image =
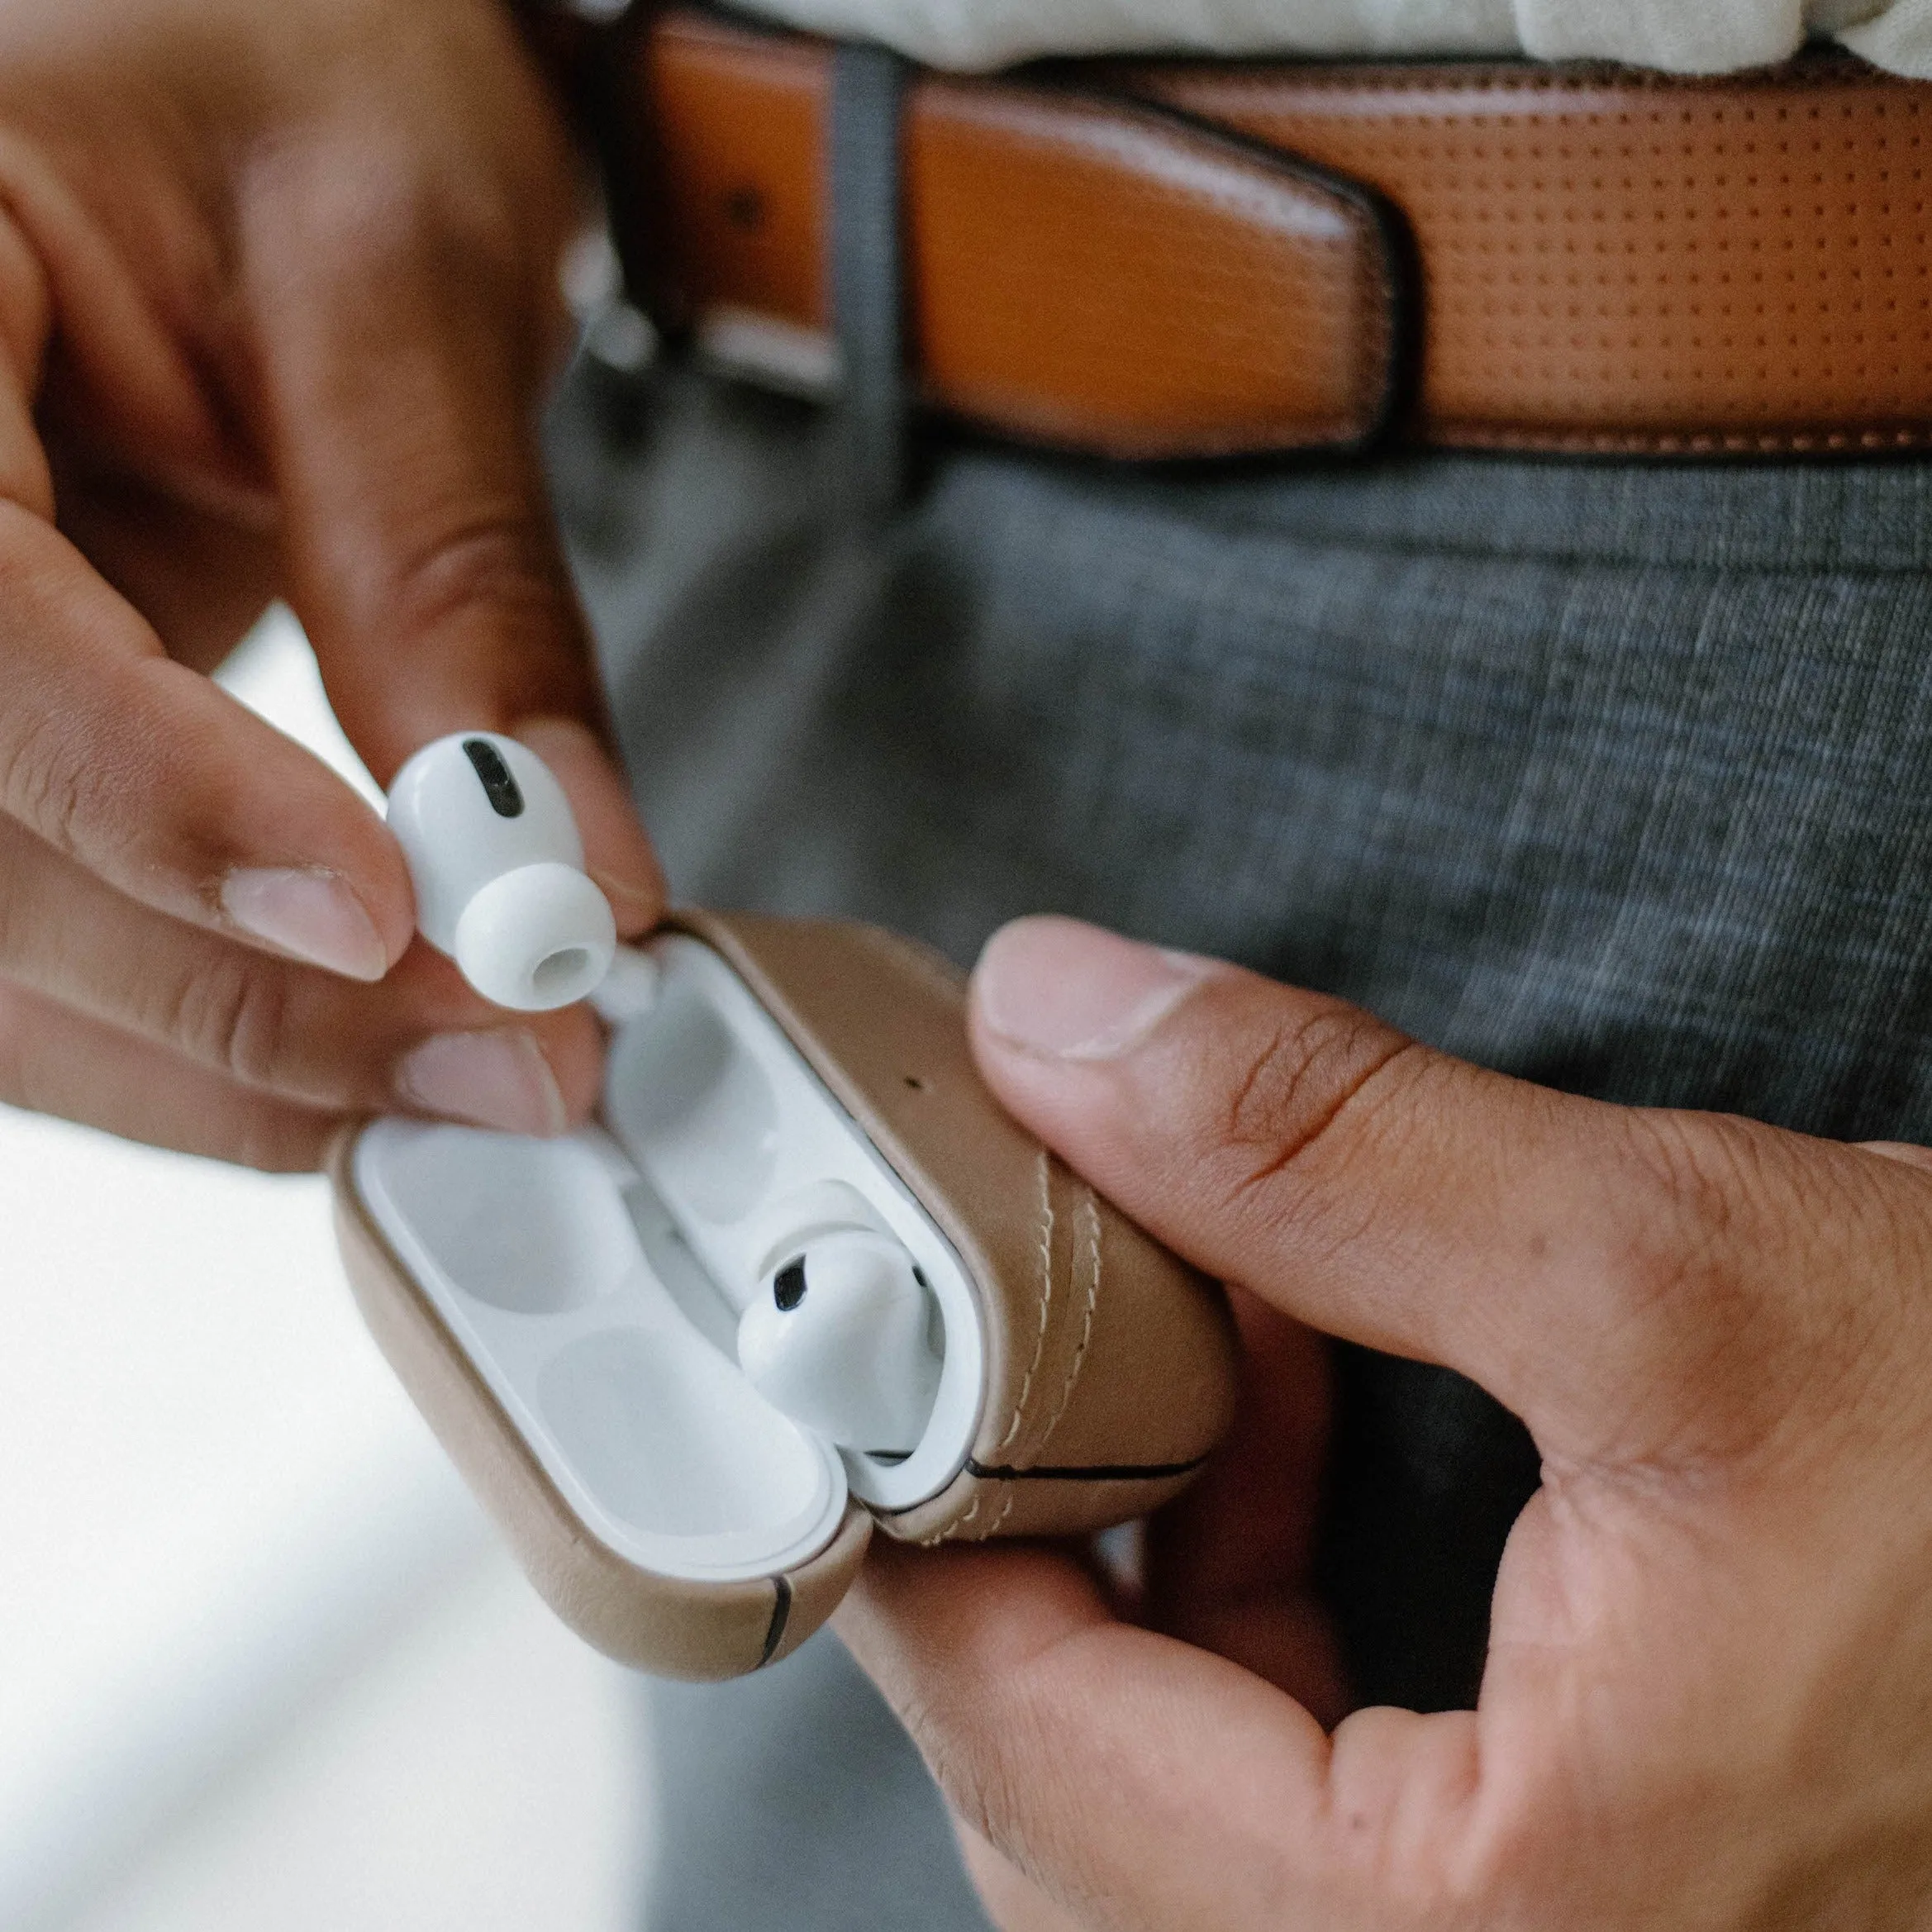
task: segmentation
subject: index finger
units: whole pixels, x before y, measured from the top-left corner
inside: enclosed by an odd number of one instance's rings
[[[662,909],[663,880],[614,759],[588,638],[551,516],[537,439],[537,413],[553,365],[554,292],[535,272],[545,250],[517,228],[521,214],[541,234],[561,221],[559,208],[503,207],[485,184],[449,181],[407,132],[372,123],[293,140],[251,169],[240,209],[271,459],[285,507],[293,601],[314,643],[329,696],[348,735],[382,783],[422,743],[457,730],[494,729],[521,737],[555,768],[579,819],[588,868],[611,900],[621,933],[641,931]],[[540,97],[525,103],[540,145],[544,106]]]
[[[412,925],[408,877],[399,848],[364,802],[320,760],[202,677],[169,659],[150,627],[55,528],[21,507],[0,501],[0,811],[131,897],[177,917],[232,933],[357,978],[378,979],[408,945]]]

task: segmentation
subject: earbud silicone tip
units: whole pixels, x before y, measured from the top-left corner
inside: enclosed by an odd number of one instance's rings
[[[523,1011],[549,1011],[584,997],[603,980],[616,947],[614,921],[607,899],[585,873],[559,861],[544,861],[515,868],[483,884],[463,909],[454,933],[453,957],[467,979],[483,997],[504,1007]]]

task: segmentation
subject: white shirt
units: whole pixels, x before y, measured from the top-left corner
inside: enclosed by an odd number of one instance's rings
[[[1918,79],[1932,79],[1932,0],[740,0],[776,20],[835,36],[878,40],[929,65],[982,69],[1040,55],[1168,50],[1216,54],[1524,55],[1543,59],[1604,58],[1680,73],[1716,73],[1784,60],[1811,35],[1830,35],[1882,67]]]

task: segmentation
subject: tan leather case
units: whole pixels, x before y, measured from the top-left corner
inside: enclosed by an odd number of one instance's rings
[[[1006,1116],[978,1079],[967,1049],[961,980],[945,960],[897,936],[860,925],[689,913],[669,922],[723,955],[949,1239],[970,1273],[984,1316],[986,1374],[980,1424],[965,1464],[944,1490],[912,1509],[878,1519],[889,1535],[920,1542],[1088,1531],[1141,1515],[1182,1488],[1225,1429],[1233,1399],[1233,1332],[1221,1292],[1129,1223]],[[546,1600],[569,1625],[606,1654],[658,1674],[701,1679],[735,1676],[786,1655],[829,1617],[862,1562],[874,1519],[854,1501],[829,1546],[785,1574],[737,1583],[695,1583],[644,1570],[613,1553],[576,1518],[374,1222],[355,1184],[353,1133],[339,1143],[331,1163],[342,1254],[359,1306],[384,1354]]]

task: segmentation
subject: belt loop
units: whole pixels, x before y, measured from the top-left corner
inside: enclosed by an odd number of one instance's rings
[[[900,126],[906,64],[896,53],[873,45],[845,44],[835,49],[831,80],[829,155],[830,312],[840,357],[843,438],[854,505],[868,517],[884,517],[898,507],[905,488],[907,402],[903,359]]]

